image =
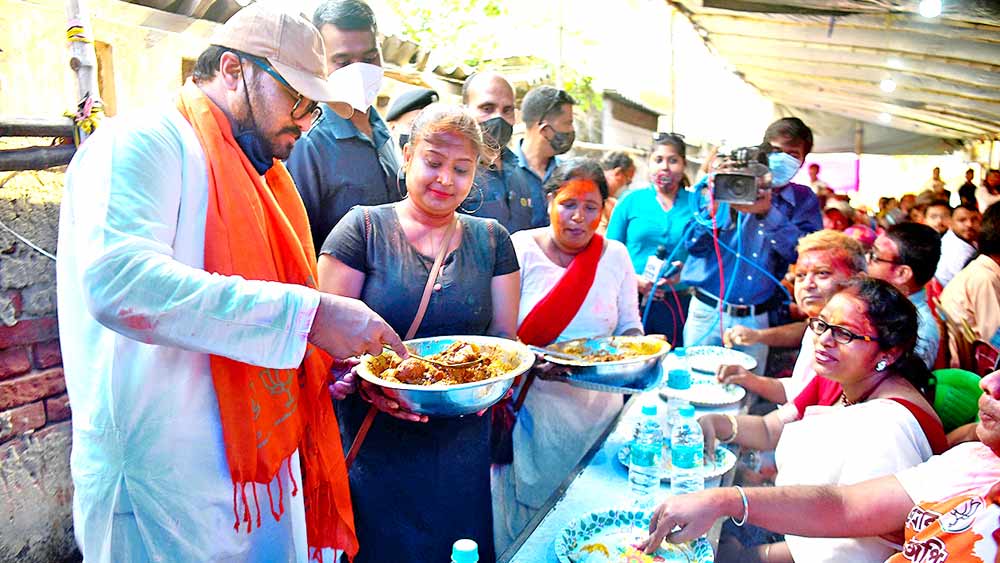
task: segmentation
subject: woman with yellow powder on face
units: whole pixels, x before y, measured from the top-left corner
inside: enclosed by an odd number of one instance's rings
[[[562,161],[545,185],[551,226],[515,233],[511,238],[522,270],[518,337],[525,343],[541,346],[570,339],[643,334],[637,306],[637,280],[624,244],[596,235],[608,189],[601,167],[595,160],[579,158]],[[557,381],[544,379],[544,365],[529,387],[515,390],[515,398],[526,392],[513,432],[513,463],[494,466],[493,486],[495,542],[499,553],[511,542],[619,412],[624,402],[621,395],[585,390]]]

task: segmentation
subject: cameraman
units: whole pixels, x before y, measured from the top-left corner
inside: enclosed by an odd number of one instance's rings
[[[768,313],[782,305],[782,294],[777,284],[760,270],[780,280],[797,257],[796,246],[798,238],[823,228],[817,197],[808,186],[790,183],[813,146],[812,131],[799,118],[787,117],[772,123],[765,132],[763,147],[771,149],[767,163],[773,180],[768,184],[759,182],[758,200],[751,205],[717,204],[716,220],[722,271],[716,254],[710,210],[702,208],[691,227],[691,234],[685,242],[689,255],[682,270],[681,281],[692,288],[693,295],[684,332],[685,345],[722,345],[722,331],[738,325],[760,330],[769,326]],[[756,358],[760,373],[765,373],[768,348],[762,343],[739,348]],[[725,286],[720,327],[719,305],[720,276]],[[737,259],[736,249],[741,251],[742,258]]]

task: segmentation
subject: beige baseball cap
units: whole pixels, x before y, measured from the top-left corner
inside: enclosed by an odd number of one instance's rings
[[[257,1],[242,9],[216,30],[210,40],[211,44],[237,50],[247,54],[263,58],[299,93],[313,101],[329,103],[336,110],[351,111],[350,105],[327,83],[326,53],[321,35],[311,22],[300,14],[294,14],[283,11],[272,3]]]

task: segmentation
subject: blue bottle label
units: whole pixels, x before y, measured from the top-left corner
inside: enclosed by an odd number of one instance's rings
[[[694,469],[698,467],[702,464],[702,455],[703,446],[700,444],[692,445],[680,445],[674,446],[671,450],[671,463],[675,468],[686,469]]]

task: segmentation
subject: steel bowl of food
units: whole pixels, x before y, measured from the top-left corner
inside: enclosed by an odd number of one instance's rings
[[[570,379],[609,387],[625,389],[647,387],[650,382],[658,377],[662,358],[670,351],[670,344],[662,339],[650,336],[614,336],[610,337],[572,340],[550,345],[545,349],[559,354],[543,355],[547,361],[569,367],[571,371]]]
[[[433,363],[412,357],[402,360],[393,352],[387,351],[377,356],[364,355],[356,371],[362,379],[381,387],[385,394],[398,402],[401,407],[412,412],[433,417],[450,417],[476,413],[491,406],[502,398],[512,386],[515,378],[528,370],[536,357],[523,344],[502,338],[483,336],[449,336],[409,340],[404,343],[411,353],[420,355]],[[443,367],[435,364],[465,364],[460,367]]]

